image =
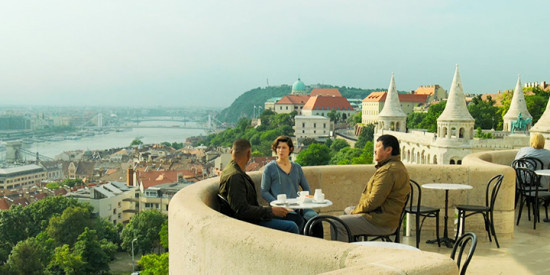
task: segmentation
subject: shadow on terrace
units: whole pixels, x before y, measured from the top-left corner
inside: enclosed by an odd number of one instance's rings
[[[457,274],[456,264],[449,259],[450,249],[431,244],[424,241],[435,237],[435,226],[432,219],[427,220],[422,230],[421,252],[359,246],[352,244],[335,242],[286,233],[257,226],[228,217],[216,211],[217,203],[215,196],[218,189],[219,178],[214,178],[199,182],[178,192],[170,202],[169,213],[170,274],[195,274],[199,273],[226,274],[320,274],[351,274],[359,272],[386,274]],[[503,250],[514,236],[514,207],[515,177],[514,170],[509,166],[517,150],[478,153],[467,156],[463,161],[463,165],[407,165],[410,177],[421,184],[439,182],[470,184],[474,189],[449,192],[449,216],[453,216],[453,204],[484,204],[486,183],[494,175],[503,173],[504,179],[495,208],[495,228]],[[330,166],[304,167],[304,171],[312,189],[321,188],[334,205],[321,209],[321,213],[339,215],[345,207],[356,203],[368,178],[375,172],[374,165],[355,165],[351,166]],[[444,191],[423,189],[423,205],[438,207],[444,210]],[[479,237],[481,245],[489,244],[482,219],[468,218],[467,230],[475,232]],[[261,172],[250,173],[259,190]],[[477,253],[468,271],[475,271]],[[447,221],[452,236],[454,218]],[[405,238],[405,242],[414,243],[413,238]],[[442,232],[443,222],[441,218],[440,227]]]

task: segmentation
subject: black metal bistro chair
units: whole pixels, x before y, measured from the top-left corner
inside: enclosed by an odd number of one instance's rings
[[[321,224],[322,222],[326,222],[330,224],[331,234],[331,240],[338,240],[338,226],[342,226],[345,230],[347,237],[348,243],[353,241],[351,232],[348,226],[340,219],[334,216],[328,215],[318,215],[308,220],[303,229],[303,234],[307,236],[316,236],[314,228],[315,228],[317,224]]]
[[[436,234],[437,238],[438,246],[440,246],[439,233],[439,219],[440,209],[421,205],[421,198],[422,196],[421,189],[418,183],[411,179],[410,184],[411,188],[410,199],[405,209],[405,212],[411,214],[415,215],[415,225],[416,243],[416,247],[419,248],[420,236],[421,229],[426,218],[430,217],[436,219]],[[415,201],[415,192],[417,195],[415,205],[413,205],[413,201]],[[420,217],[422,217],[422,221],[420,223]]]
[[[495,242],[498,248],[500,248],[497,237],[495,232],[493,215],[494,207],[495,202],[503,180],[503,175],[497,175],[492,178],[489,181],[486,188],[485,205],[457,205],[456,207],[458,211],[458,219],[456,239],[459,237],[459,232],[464,232],[465,224],[465,218],[477,214],[481,214],[483,217],[485,225],[485,228],[488,234],[489,240],[491,243],[491,235],[494,236]]]
[[[464,234],[456,241],[454,245],[451,253],[450,258],[454,260],[456,258],[457,265],[459,269],[460,275],[464,275],[471,260],[474,254],[477,244],[477,237],[473,232],[469,232]],[[467,244],[471,242],[470,248],[463,263],[461,267],[461,264],[464,251],[467,247]],[[458,256],[457,254],[458,251]]]
[[[525,168],[529,169],[533,171],[540,169],[545,169],[543,163],[540,159],[533,157],[524,157],[513,161],[511,166],[515,169],[518,168]],[[521,200],[522,193],[520,189],[520,185],[519,178],[516,178],[516,187],[515,202],[515,206],[517,206],[517,202]],[[544,191],[544,188],[543,188],[539,186],[538,189]],[[528,212],[530,213],[530,209],[528,205]],[[529,215],[530,218],[530,214]]]
[[[525,168],[516,168],[516,177],[519,183],[520,201],[520,206],[518,215],[517,224],[518,226],[521,217],[523,206],[526,203],[529,211],[531,205],[533,210],[534,229],[536,229],[536,223],[540,221],[540,202],[544,205],[546,214],[546,218],[548,218],[548,203],[550,200],[550,192],[540,190],[540,177],[533,171],[529,169]],[[530,221],[530,215],[528,210],[528,216]]]
[[[401,233],[401,229],[403,222],[405,214],[405,209],[408,203],[410,197],[410,193],[406,198],[405,204],[401,213],[398,225],[396,229],[393,233],[385,235],[377,235],[361,234],[353,235],[353,240],[356,241],[367,241],[369,240],[367,239],[372,237],[371,241],[377,240],[381,240],[387,242],[392,242],[390,237],[394,236],[394,240],[393,242],[397,243],[401,242],[400,241]]]

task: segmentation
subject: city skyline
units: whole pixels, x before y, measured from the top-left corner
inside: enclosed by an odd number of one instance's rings
[[[550,22],[545,14],[550,4],[544,1],[523,1],[519,4],[493,1],[368,1],[348,1],[344,3],[329,1],[280,1],[269,3],[244,0],[230,3],[218,1],[164,1],[162,6],[140,1],[93,2],[87,3],[61,0],[47,3],[39,1],[3,4],[0,13],[5,22],[0,27],[4,40],[0,54],[0,105],[142,106],[199,106],[228,107],[239,95],[253,88],[284,84],[291,85],[299,76],[307,86],[318,83],[361,88],[385,88],[393,71],[398,91],[411,91],[422,85],[438,84],[449,90],[455,65],[460,65],[465,93],[494,93],[500,90],[513,89],[519,73],[523,83],[549,81],[546,28]]]

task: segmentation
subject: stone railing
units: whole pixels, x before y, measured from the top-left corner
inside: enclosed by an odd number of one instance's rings
[[[217,203],[215,195],[218,189],[219,178],[214,178],[199,182],[183,189],[174,196],[170,203],[169,214],[170,274],[313,274],[323,273],[332,274],[354,274],[360,272],[386,274],[457,274],[456,266],[447,255],[434,253],[366,247],[291,234],[258,226],[228,217],[216,211]],[[517,151],[499,151],[473,154],[466,157],[462,165],[407,165],[410,176],[421,184],[433,182],[452,182],[472,185],[474,189],[463,191],[450,191],[449,216],[454,217],[453,205],[457,203],[484,204],[486,183],[495,174],[504,174],[504,180],[495,208],[496,231],[499,238],[509,238],[513,236],[515,178],[514,171],[508,165],[513,159]],[[347,206],[356,204],[367,180],[376,171],[373,165],[356,165],[352,166],[333,166],[303,167],[312,190],[319,187],[334,204],[320,210],[325,213],[338,215]],[[444,208],[444,191],[423,189],[423,204]],[[481,220],[473,217],[467,220],[467,230],[476,232],[482,242],[487,237]],[[431,223],[424,226],[422,236],[428,236],[435,226]],[[261,172],[249,173],[259,189]],[[454,234],[452,217],[448,223],[450,234]]]

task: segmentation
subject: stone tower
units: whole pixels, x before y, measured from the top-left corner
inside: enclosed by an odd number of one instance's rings
[[[503,126],[503,131],[511,131],[511,125],[512,121],[516,121],[518,119],[518,115],[521,113],[523,119],[532,118],[532,117],[527,108],[524,94],[521,84],[519,75],[518,78],[509,109],[503,118],[504,125]],[[528,131],[531,125],[527,125],[527,129]]]
[[[474,125],[475,121],[469,112],[467,108],[461,80],[459,73],[458,65],[457,64],[450,90],[446,106],[444,110],[437,120],[437,138],[461,141],[466,142],[472,139],[474,134]]]
[[[389,130],[401,132],[406,132],[406,121],[407,115],[403,111],[399,99],[398,93],[396,89],[394,77],[393,72],[391,78],[384,106],[382,110],[378,116],[378,121],[377,130]]]

